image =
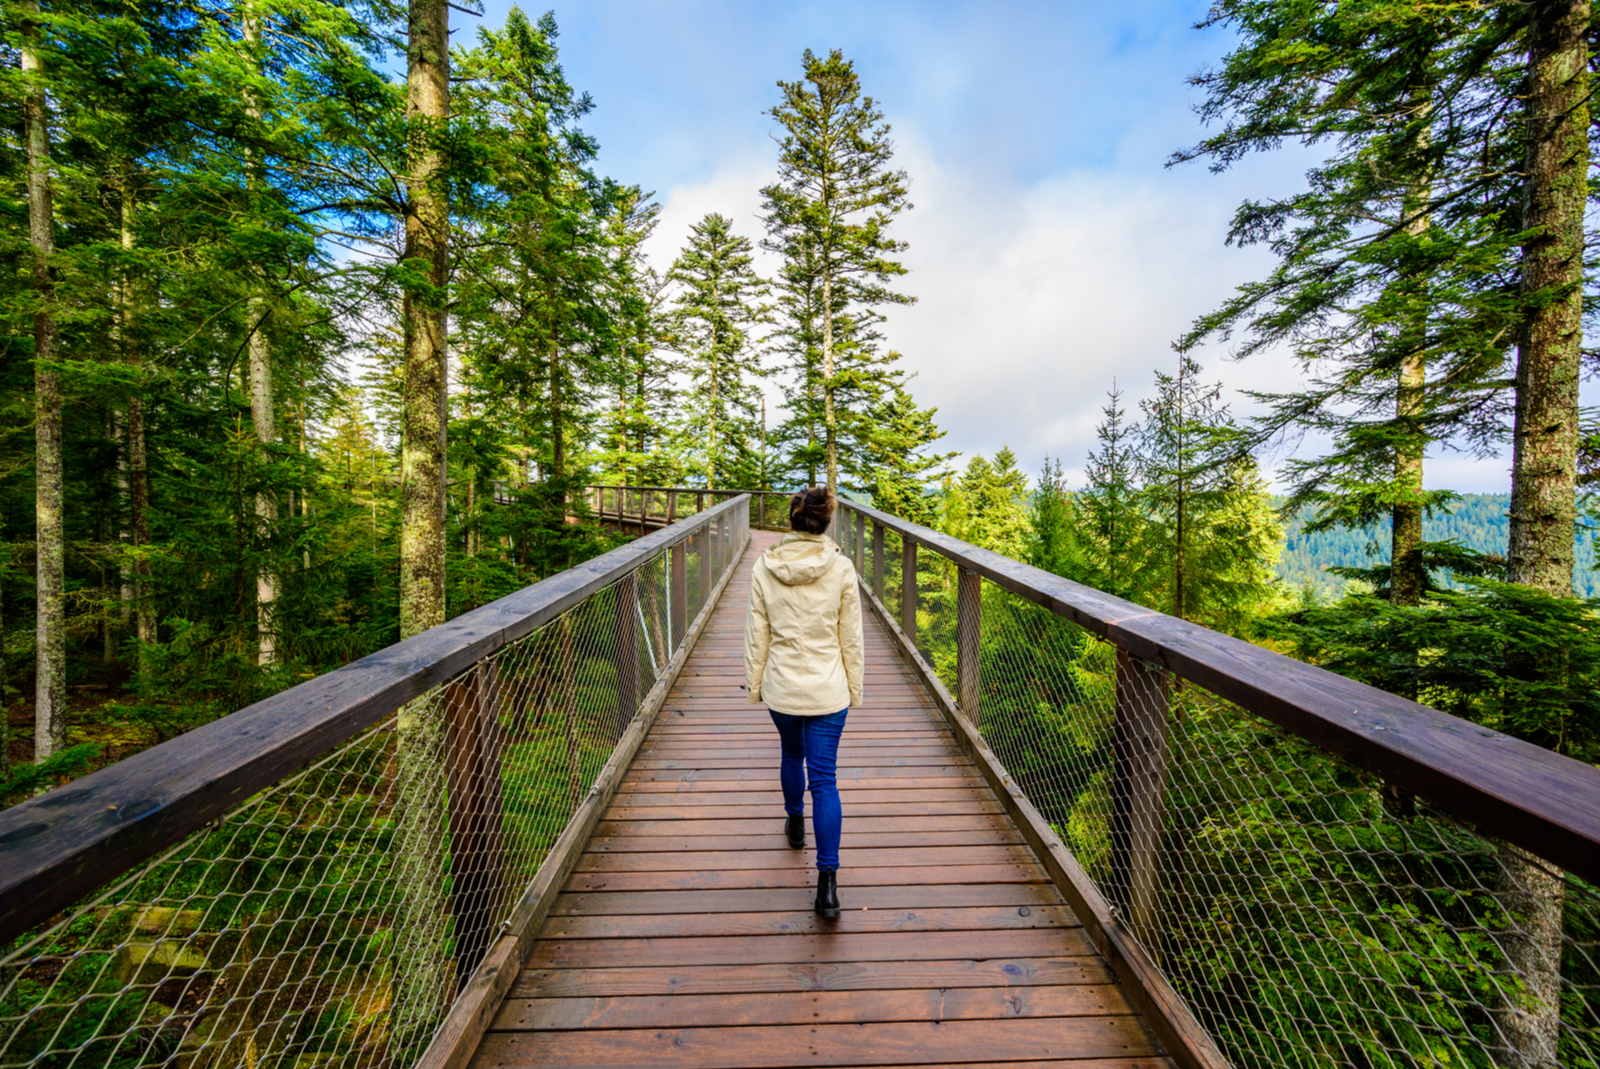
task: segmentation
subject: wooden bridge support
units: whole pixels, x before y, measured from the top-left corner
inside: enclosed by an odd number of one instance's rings
[[[964,568],[958,568],[957,611],[957,637],[958,699],[962,711],[973,724],[981,729],[981,687],[980,683],[981,637],[981,601],[982,577],[978,572]]]
[[[447,687],[448,814],[450,835],[451,913],[454,920],[457,987],[463,986],[498,934],[495,923],[500,914],[504,887],[504,855],[501,759],[500,744],[503,736],[498,723],[498,667],[492,660],[483,662]]]
[[[1154,949],[1159,914],[1164,816],[1164,792],[1168,747],[1168,716],[1169,698],[1167,674],[1163,669],[1117,649],[1110,872],[1105,889],[1125,913],[1128,926],[1148,948]]]
[[[615,600],[616,615],[615,620],[617,647],[616,665],[618,682],[617,734],[624,730],[635,714],[639,703],[639,675],[637,611],[637,572],[630,572],[617,581]]]
[[[872,551],[873,566],[872,577],[872,588],[875,594],[881,601],[884,595],[884,530],[881,524],[874,521],[873,526]]]
[[[919,598],[919,589],[917,577],[917,543],[911,538],[902,538],[901,628],[909,641],[915,646],[917,627],[917,610]]]
[[[669,593],[670,639],[673,650],[677,649],[687,626],[687,576],[685,544],[681,542],[669,547]]]

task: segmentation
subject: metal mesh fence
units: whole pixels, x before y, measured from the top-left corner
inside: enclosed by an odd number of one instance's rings
[[[885,540],[885,609],[900,620],[899,589],[915,593],[914,642],[1004,767],[1056,832],[1224,1054],[1239,1067],[1339,1065],[1405,1067],[1600,1065],[1600,896],[1595,887],[1473,829],[1191,683],[1136,660],[1064,618],[962,569],[921,545],[912,582],[894,573]],[[854,523],[840,522],[840,532],[854,540]],[[977,627],[957,626],[970,613]],[[1555,1050],[1540,1044],[1558,1034]]]
[[[125,876],[16,941],[0,958],[0,1067],[176,1066],[182,1069],[410,1066],[420,1057],[459,989],[495,939],[723,574],[748,540],[747,514],[737,507],[688,537],[681,552],[662,552],[546,625],[503,648]]]

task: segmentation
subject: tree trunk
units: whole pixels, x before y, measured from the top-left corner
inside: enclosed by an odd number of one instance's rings
[[[301,399],[298,406],[299,452],[304,458],[307,450],[307,442],[304,391],[305,385],[302,377],[301,384]],[[301,488],[299,495],[300,518],[304,521],[309,518],[309,484]],[[309,547],[309,540],[303,545],[302,556],[302,569],[308,572],[311,566]]]
[[[133,543],[132,526],[131,438],[127,413],[118,414],[114,436],[117,450],[118,496],[124,509],[118,537],[123,552],[119,561],[120,599],[119,626],[125,632],[132,620],[137,606],[136,575],[137,564],[130,560],[129,548]],[[137,367],[139,360],[134,337],[133,282],[125,270],[117,284],[117,315],[115,328],[120,358],[124,364]],[[133,250],[135,237],[136,203],[133,161],[125,158],[119,168],[119,209],[120,245],[126,257]]]
[[[59,374],[53,366],[58,357],[59,336],[54,317],[53,220],[50,147],[46,95],[41,83],[43,72],[37,48],[38,24],[28,16],[39,14],[38,0],[23,0],[21,69],[27,83],[23,109],[26,140],[26,173],[33,282],[36,304],[34,319],[37,609],[35,762],[43,760],[64,746],[66,725],[62,396]]]
[[[9,575],[12,551],[9,545],[0,544],[0,778],[9,777],[11,771],[10,756],[9,701],[7,694],[9,679],[7,668],[6,625],[7,617],[6,585]]]
[[[838,484],[833,379],[834,369],[833,346],[833,317],[831,303],[831,279],[826,264],[822,276],[823,322],[823,390],[826,451],[827,487],[830,493],[836,493]]]
[[[407,119],[412,123],[411,170],[405,226],[405,257],[425,282],[407,284],[403,299],[405,359],[403,389],[400,632],[406,639],[444,621],[444,532],[442,523],[445,470],[442,442],[446,376],[446,288],[448,244],[448,205],[440,177],[445,162],[438,144],[449,108],[447,8],[443,0],[411,0]]]
[[[402,392],[402,443],[399,619],[401,638],[410,638],[445,621],[445,555],[444,522],[448,204],[441,173],[446,163],[440,144],[449,109],[448,9],[445,0],[410,0],[406,115],[410,132],[404,255],[413,269],[403,293],[404,361]],[[426,1045],[455,985],[445,953],[447,934],[445,830],[444,702],[437,692],[406,705],[397,717],[397,864],[402,869],[392,1017],[393,1061],[410,1064]]]
[[[274,395],[270,345],[265,335],[265,319],[269,313],[265,299],[258,294],[249,301],[253,327],[248,346],[252,424],[258,445],[264,447],[275,441]],[[270,665],[276,661],[276,646],[273,616],[277,590],[276,577],[267,564],[259,564],[256,576],[257,660],[260,665]],[[277,501],[269,490],[260,490],[254,501],[258,539],[270,536],[278,517]]]
[[[248,301],[251,330],[248,341],[250,401],[253,429],[265,460],[266,447],[275,441],[274,390],[270,343],[265,332],[270,310],[266,294],[259,289]],[[276,577],[268,565],[258,564],[256,578],[257,662],[264,666],[276,662],[276,645],[273,618],[277,589]],[[258,543],[271,535],[278,518],[278,503],[271,491],[263,490],[256,494],[254,503]],[[262,35],[260,14],[247,5],[243,25],[243,38],[247,48],[256,48]],[[252,152],[251,184],[258,192],[264,178],[260,152]],[[264,112],[253,91],[248,94],[247,114],[258,123]]]
[[[1508,579],[1557,596],[1572,596],[1584,236],[1589,112],[1587,31],[1591,9],[1587,0],[1538,0],[1530,5],[1527,116],[1528,140],[1522,226],[1533,233],[1522,253],[1523,290],[1531,306],[1518,341],[1512,491],[1509,521]],[[1564,875],[1508,844],[1501,844],[1502,900],[1514,922],[1501,944],[1523,987],[1498,1010],[1497,1019],[1508,1047],[1506,1063],[1524,1069],[1557,1066],[1560,1025],[1560,969]],[[1546,666],[1541,671],[1562,671],[1560,666]]]
[[[1414,447],[1409,438],[1403,438],[1395,451],[1395,476],[1398,492],[1411,496],[1409,500],[1397,500],[1392,507],[1390,599],[1394,605],[1414,606],[1420,603],[1425,577],[1421,549],[1423,515],[1419,500],[1422,490],[1423,446],[1419,436]],[[1422,407],[1425,369],[1422,353],[1417,351],[1404,356],[1398,371],[1396,414],[1402,424],[1419,416]]]
[[[1403,357],[1398,372],[1396,407],[1399,437],[1395,455],[1396,501],[1391,510],[1390,602],[1395,605],[1414,606],[1420,603],[1427,576],[1421,556],[1423,517],[1420,501],[1423,490],[1423,467],[1426,442],[1418,421],[1423,414],[1426,367],[1423,347],[1427,326],[1425,315],[1416,325],[1418,346]],[[1431,196],[1431,183],[1425,178],[1417,184],[1404,209],[1412,217],[1406,228],[1409,235],[1422,236],[1432,224],[1426,208]],[[1426,114],[1429,105],[1425,95],[1416,101]]]
[[[550,428],[551,456],[550,475],[559,482],[565,475],[565,444],[563,430],[563,395],[561,379],[562,371],[559,345],[552,342],[549,357],[550,393]],[[565,502],[564,487],[561,501]]]
[[[712,361],[709,406],[708,444],[706,485],[708,489],[716,489],[716,475],[717,439],[718,369],[714,348]]]

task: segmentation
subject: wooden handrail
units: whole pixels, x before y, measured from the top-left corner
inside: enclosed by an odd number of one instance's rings
[[[1589,881],[1600,883],[1600,769],[1538,746],[1190,622],[1182,621],[849,500],[839,505],[943,556],[965,569],[1077,623],[1132,656],[1168,670],[1360,768],[1367,769],[1489,834],[1520,846]]]
[[[1,812],[0,817],[0,944],[11,939],[146,860],[174,842],[503,647],[542,626],[637,568],[640,564],[743,506],[740,495],[427,631]]]

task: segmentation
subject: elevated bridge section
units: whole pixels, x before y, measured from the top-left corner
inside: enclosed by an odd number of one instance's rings
[[[783,842],[774,731],[742,691],[739,639],[748,569],[773,506],[747,494],[690,500],[626,487],[616,494],[650,530],[620,549],[0,814],[0,1065],[439,1069],[499,1065],[1186,1067],[1530,1064],[1529,1017],[1559,1016],[1558,1065],[1592,1065],[1600,1054],[1600,772],[1589,766],[848,502],[831,532],[855,562],[870,615],[867,695],[851,716],[841,757],[844,915],[830,924],[810,912],[811,855]]]

